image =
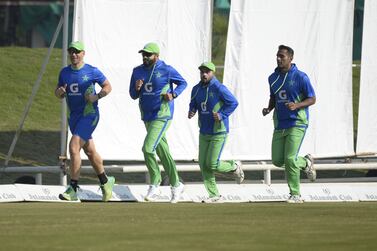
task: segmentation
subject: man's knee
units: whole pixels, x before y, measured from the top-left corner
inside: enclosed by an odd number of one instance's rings
[[[96,156],[96,149],[93,141],[90,140],[84,144],[83,147],[84,152],[89,158],[94,156],[95,154]]]
[[[94,156],[95,153],[96,152],[91,149],[83,148],[85,149],[83,149],[85,154],[90,158],[90,157]]]
[[[80,153],[77,149],[73,148],[70,148],[69,150],[70,156],[76,156],[80,154]]]
[[[144,145],[142,148],[142,152],[145,154],[154,154],[155,153],[155,149],[153,149]]]
[[[289,157],[285,159],[285,164],[286,168],[290,169],[290,168],[294,167],[296,163],[294,162],[296,162],[296,158],[294,157]]]
[[[72,142],[69,146],[69,151],[71,156],[75,156],[80,154],[80,149],[81,149],[79,145],[75,144],[72,144]]]

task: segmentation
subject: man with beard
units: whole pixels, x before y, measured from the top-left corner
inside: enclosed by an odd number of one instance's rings
[[[214,74],[216,69],[212,62],[205,62],[199,66],[201,81],[193,87],[191,94],[191,101],[189,107],[188,118],[191,119],[198,111],[200,129],[199,140],[199,163],[205,187],[210,197],[202,201],[204,203],[218,203],[224,201],[218,190],[215,177],[215,173],[223,173],[234,178],[239,185],[244,179],[244,173],[241,167],[241,162],[232,160],[226,161],[219,160],[229,132],[229,117],[234,111],[238,105],[238,102],[232,93],[221,83],[217,80]]]
[[[139,52],[142,56],[143,64],[134,68],[132,74],[129,88],[129,92],[132,99],[139,99],[139,106],[141,114],[141,118],[144,122],[147,132],[142,149],[146,165],[148,169],[150,177],[150,185],[145,200],[152,202],[156,200],[161,192],[159,186],[162,180],[159,166],[156,159],[156,152],[161,162],[164,169],[168,176],[171,187],[171,203],[177,203],[181,194],[184,189],[184,185],[180,182],[175,162],[171,156],[165,135],[172,121],[174,110],[174,101],[183,91],[188,86],[184,78],[171,66],[159,59],[160,49],[156,43],[148,43]],[[177,87],[173,88],[174,83]]]

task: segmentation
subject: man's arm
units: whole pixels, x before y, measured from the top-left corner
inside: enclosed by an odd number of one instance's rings
[[[54,92],[55,96],[58,98],[62,99],[66,96],[66,92],[67,84],[64,78],[63,77],[63,70],[61,70],[59,74],[58,81],[58,83]]]
[[[191,97],[190,101],[191,99],[189,106],[188,118],[190,119],[195,116],[195,115],[197,111],[195,100],[195,97],[197,93],[196,88],[197,87],[194,87],[191,92]]]
[[[270,96],[269,103],[267,108],[263,108],[262,111],[263,116],[265,116],[271,112],[275,107],[275,98],[274,96]]]
[[[172,67],[170,67],[169,80],[171,82],[178,86],[173,90],[171,90],[171,93],[166,93],[164,96],[165,100],[170,101],[175,98],[179,96],[184,90],[187,86],[187,83],[185,79]]]
[[[55,90],[55,95],[56,97],[61,99],[65,97],[66,93],[66,90],[67,84],[64,84],[64,86],[60,86],[58,85]]]
[[[89,95],[86,96],[86,100],[92,103],[93,103],[106,96],[112,91],[112,87],[109,81],[107,79],[101,84],[102,88],[100,92],[98,94],[94,95],[93,94]]]
[[[229,117],[234,111],[237,107],[238,106],[238,102],[234,95],[229,91],[225,85],[220,85],[219,90],[220,94],[220,98],[223,102],[223,105],[219,111],[215,112],[213,112],[213,117],[215,121],[220,121],[222,120],[224,116]]]
[[[316,103],[316,97],[314,89],[312,85],[311,84],[309,77],[305,74],[303,74],[300,82],[300,86],[301,86],[300,90],[303,96],[306,97],[303,101],[297,103],[293,102],[286,103],[287,108],[292,111],[308,107]]]
[[[296,103],[292,102],[286,103],[287,108],[292,111],[299,109],[301,109],[312,105],[315,104],[316,100],[316,97],[311,97],[307,98],[301,102]]]
[[[134,71],[131,77],[129,89],[130,98],[135,99],[139,98],[140,92],[141,89],[143,84],[144,84],[142,79],[140,79],[136,80],[135,78]]]

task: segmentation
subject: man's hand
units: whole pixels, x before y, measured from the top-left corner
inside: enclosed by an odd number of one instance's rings
[[[55,93],[56,97],[60,98],[64,98],[66,94],[66,90],[67,84],[64,84],[64,86],[61,86],[55,90]]]
[[[143,84],[144,84],[143,80],[140,79],[136,81],[135,87],[136,91],[140,91]]]
[[[164,98],[166,101],[170,101],[174,99],[173,95],[171,94],[173,93],[166,93],[161,95],[165,96],[164,97]]]
[[[98,99],[98,95],[94,94],[87,94],[85,97],[86,101],[92,103],[96,102]]]
[[[296,103],[292,102],[289,102],[285,104],[288,109],[292,111],[296,110],[298,107]]]
[[[220,114],[216,112],[213,112],[213,117],[216,122],[222,121],[221,120],[222,118]]]
[[[263,116],[265,116],[270,113],[270,109],[267,108],[263,108],[262,111]]]
[[[196,112],[197,111],[189,111],[188,114],[188,118],[190,119],[195,116]]]

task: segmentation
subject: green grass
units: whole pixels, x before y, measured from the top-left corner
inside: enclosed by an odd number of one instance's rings
[[[377,203],[307,203],[296,205],[281,203],[206,204],[183,203],[174,205],[162,203],[83,203],[79,204],[47,203],[9,203],[0,205],[1,250],[152,250],[373,250],[375,246],[375,232],[377,225]]]
[[[0,61],[1,66],[0,71],[1,77],[0,86],[3,91],[0,101],[1,107],[6,119],[0,120],[0,127],[1,131],[9,131],[17,129],[18,124],[25,107],[31,94],[32,88],[36,81],[42,66],[43,61],[47,53],[47,49],[34,49],[15,47],[0,47],[1,56]],[[61,67],[61,50],[54,49],[44,76],[41,83],[40,88],[36,96],[24,127],[25,131],[26,130],[58,131],[60,126],[60,106],[58,101],[53,94],[54,89],[57,83],[58,74]]]
[[[16,146],[10,166],[15,165],[55,165],[59,153],[60,109],[60,103],[55,97],[53,93],[55,87],[57,83],[58,74],[61,67],[61,50],[54,49],[45,73],[36,96],[24,125],[23,130]],[[0,87],[2,91],[2,96],[0,99],[1,115],[0,126],[0,160],[4,160],[19,124],[22,115],[40,71],[42,64],[47,53],[47,49],[34,49],[15,47],[0,47],[0,74],[2,77],[0,81]]]

